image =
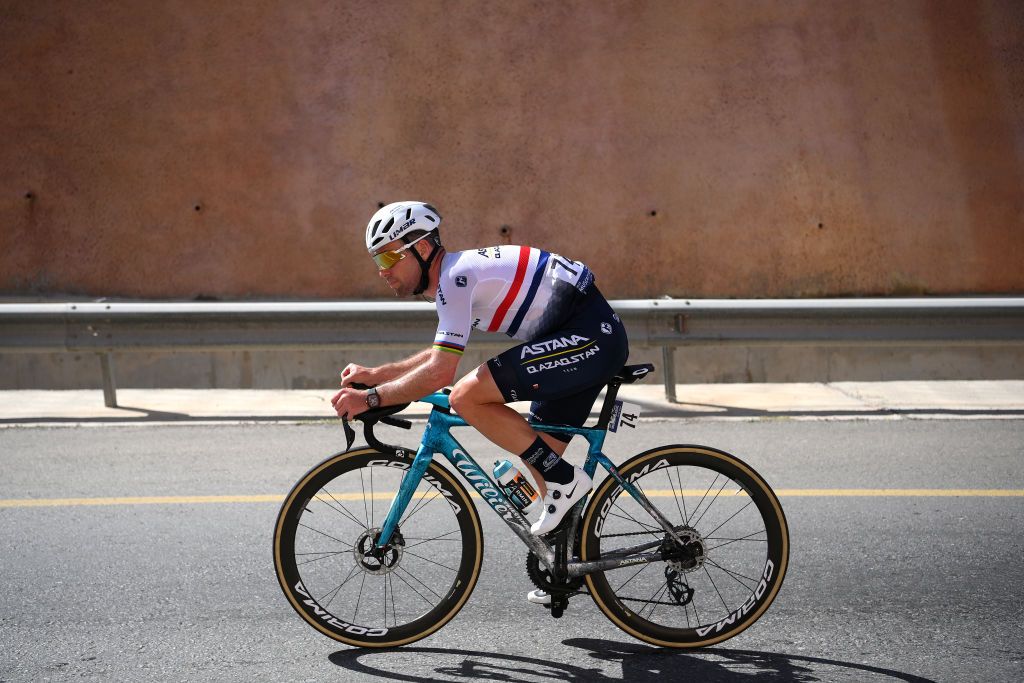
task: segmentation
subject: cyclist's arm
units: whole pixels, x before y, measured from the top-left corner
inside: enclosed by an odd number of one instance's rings
[[[432,347],[403,362],[401,374],[378,386],[378,393],[381,397],[382,405],[392,405],[417,400],[454,382],[457,367],[472,328],[472,294],[476,281],[471,272],[454,269],[441,276],[438,288],[436,304],[439,322]]]
[[[414,368],[426,362],[429,355],[429,350],[424,350],[405,359],[375,367],[367,367],[352,363],[348,364],[340,374],[342,388],[347,387],[354,383],[363,384],[374,386],[396,378],[405,374]]]
[[[422,358],[422,361],[401,375],[379,385],[377,389],[383,405],[391,405],[415,401],[448,385],[453,383],[460,358],[460,356],[433,347],[418,354],[412,358]]]
[[[395,362],[382,365],[374,368],[374,373],[377,383],[384,383],[395,379],[408,373],[415,368],[420,366],[427,362],[432,349],[425,349],[407,358]]]

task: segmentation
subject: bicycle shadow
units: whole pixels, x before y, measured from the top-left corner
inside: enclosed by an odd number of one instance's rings
[[[589,667],[519,655],[458,649],[411,647],[377,650],[357,649],[338,651],[327,657],[333,664],[354,672],[390,680],[434,683],[443,680],[543,681],[556,680],[573,682],[594,681],[628,681],[632,683],[662,683],[667,680],[691,680],[709,683],[729,683],[749,680],[806,683],[834,680],[837,673],[852,680],[905,681],[909,683],[935,683],[931,679],[874,666],[807,656],[743,650],[711,649],[689,652],[597,639],[574,638],[563,641],[563,645],[584,650],[592,659],[619,664],[622,676],[605,673],[606,667]],[[385,663],[374,665],[365,661],[377,657],[386,657],[387,653],[430,657],[432,669],[422,674],[408,673],[408,656],[384,669]]]
[[[563,644],[588,650],[592,658],[622,663],[622,680],[635,681],[650,681],[663,680],[665,675],[678,676],[682,673],[695,680],[717,682],[748,681],[755,677],[757,681],[785,681],[807,683],[835,679],[827,670],[842,670],[844,678],[849,676],[859,680],[889,680],[913,683],[936,683],[930,679],[894,670],[857,663],[809,656],[755,651],[712,648],[687,652],[637,644],[595,639],[577,638],[564,640]]]

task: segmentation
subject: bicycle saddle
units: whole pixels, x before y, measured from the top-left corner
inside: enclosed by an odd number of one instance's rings
[[[648,374],[654,370],[653,364],[639,364],[637,365],[629,365],[623,366],[621,370],[614,376],[613,380],[621,384],[629,384],[634,383],[642,379]]]

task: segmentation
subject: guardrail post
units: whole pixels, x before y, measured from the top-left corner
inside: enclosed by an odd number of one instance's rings
[[[665,389],[666,398],[669,403],[677,403],[675,383],[675,348],[670,346],[662,346],[663,360],[663,366]]]
[[[105,407],[117,407],[116,394],[116,387],[114,375],[114,362],[111,354],[103,352],[100,356],[104,398]]]

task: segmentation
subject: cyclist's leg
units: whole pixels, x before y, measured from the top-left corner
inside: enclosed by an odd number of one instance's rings
[[[547,434],[538,434],[520,414],[505,404],[506,400],[496,383],[487,364],[483,364],[461,379],[454,387],[450,399],[452,407],[472,426],[492,442],[508,452],[519,455],[532,445],[539,436],[551,450],[561,455],[567,446],[567,442],[562,442]],[[542,498],[546,491],[542,473],[527,461],[523,461],[530,471],[538,485],[539,493]]]
[[[495,444],[510,452],[520,453],[532,443],[538,434],[520,414],[509,407],[487,364],[483,364],[457,382],[450,397],[450,403],[457,413]],[[565,451],[565,444],[547,435],[540,435],[560,454]]]
[[[594,399],[604,385],[623,365],[628,355],[628,343],[623,325],[596,287],[592,286],[578,301],[573,316],[559,327],[499,354],[458,383],[451,397],[452,406],[473,426],[499,446],[521,457],[530,467],[543,493],[548,484],[566,485],[578,478],[573,467],[560,459],[565,449],[565,440],[546,435],[540,436],[504,403],[529,400],[543,418],[548,418],[544,404],[554,402],[564,403],[573,416],[553,421],[578,425],[585,421]]]
[[[501,372],[503,368],[515,367],[515,361],[527,356],[521,350],[530,351],[530,344],[507,351],[489,362],[500,371],[498,379],[488,366],[482,366],[458,383],[450,397],[451,405],[469,423],[498,445],[517,455],[528,468],[537,484],[543,503],[540,519],[532,525],[531,531],[536,534],[547,533],[556,527],[569,509],[592,489],[592,480],[584,471],[560,458],[569,441],[556,439],[553,435],[537,434],[525,419],[506,405],[505,401],[529,398],[533,400],[532,408],[543,416],[548,405],[548,414],[557,415],[558,421],[566,420],[583,423],[600,387],[587,387],[581,392],[570,393],[579,382],[563,381],[563,392],[555,393],[554,383],[543,380],[546,392],[539,381],[529,384],[532,380],[527,370]],[[574,363],[581,362],[588,347],[596,354],[599,348],[589,340],[581,337],[583,346],[578,349],[569,344],[569,351],[580,351],[565,358],[575,358]],[[552,411],[550,405],[557,398],[571,406],[570,410]],[[573,374],[574,379],[585,373]]]

